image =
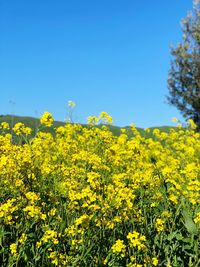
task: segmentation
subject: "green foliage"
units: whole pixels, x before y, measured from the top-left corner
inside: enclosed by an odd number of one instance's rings
[[[197,125],[200,130],[200,18],[199,1],[194,1],[194,12],[189,13],[186,18],[182,20],[183,41],[176,47],[171,49],[171,53],[173,57],[173,61],[171,63],[171,68],[169,72],[168,83],[169,92],[168,101],[171,104],[177,107],[185,118],[193,120]]]

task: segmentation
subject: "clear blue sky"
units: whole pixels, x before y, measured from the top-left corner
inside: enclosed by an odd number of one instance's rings
[[[169,0],[165,1],[155,0],[56,0],[0,0],[0,114],[9,114],[13,112],[17,115],[38,116],[45,111],[51,112],[56,120],[62,120],[66,117],[68,100],[73,100],[77,104],[73,114],[75,122],[85,122],[88,115],[97,115],[102,111],[106,111],[113,116],[115,125],[124,126],[133,122],[139,127],[145,127],[167,125],[171,125],[171,118],[176,117],[183,120],[178,110],[165,103],[168,92],[167,85],[167,77],[170,66],[170,44],[176,44],[181,41],[182,35],[180,24],[181,19],[186,16],[187,12],[192,9],[192,0]],[[10,100],[15,101],[15,105],[9,104]]]

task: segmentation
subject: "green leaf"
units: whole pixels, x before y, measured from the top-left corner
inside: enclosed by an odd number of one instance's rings
[[[167,238],[170,242],[171,241],[174,239],[179,240],[183,240],[183,236],[179,233],[177,232],[179,231],[175,231],[175,232],[170,233]]]
[[[183,210],[182,214],[184,219],[184,224],[188,232],[193,235],[197,235],[198,233],[198,229],[192,218],[192,216],[187,210]]]

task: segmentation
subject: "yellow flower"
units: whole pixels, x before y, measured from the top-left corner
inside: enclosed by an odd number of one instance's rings
[[[10,128],[9,124],[6,122],[2,122],[0,125],[0,129],[9,130]]]
[[[38,241],[40,242],[36,242],[36,248],[38,248],[42,246],[42,241]]]
[[[101,112],[99,115],[99,120],[101,120],[106,123],[111,124],[113,123],[113,120],[111,116],[106,112]]]
[[[33,217],[31,218],[39,219],[41,216],[42,215],[40,207],[38,207],[33,205],[30,205],[26,206],[23,210],[23,211],[28,213],[28,217]]]
[[[157,258],[155,256],[154,258],[153,256],[152,261],[153,266],[157,266],[159,262]]]
[[[19,187],[23,185],[23,180],[19,179],[18,178],[15,182],[15,184],[18,188]]]
[[[40,198],[36,193],[32,192],[30,192],[30,191],[25,194],[26,197],[30,202],[32,204],[40,199]]]
[[[176,195],[172,194],[171,193],[169,197],[168,197],[170,201],[176,204],[178,203],[178,197]]]
[[[131,232],[133,233],[129,232],[129,235],[128,233],[127,237],[130,241],[130,245],[133,247],[137,248],[138,250],[142,250],[146,249],[146,246],[142,243],[146,241],[146,237],[143,235],[142,235],[135,231]]]
[[[97,125],[99,121],[99,120],[100,119],[95,116],[89,116],[87,119],[88,124],[93,125]]]
[[[10,247],[11,253],[15,255],[16,257],[17,253],[17,244],[15,243],[11,244]]]
[[[23,233],[20,238],[19,241],[19,243],[24,244],[27,239],[27,235],[24,233]]]
[[[158,205],[156,202],[152,202],[154,203],[151,203],[150,207],[154,208],[155,207]]]
[[[50,241],[51,241],[55,244],[58,244],[59,242],[57,238],[58,237],[58,233],[56,231],[52,230],[47,230],[41,239],[42,242],[46,243]]]
[[[88,215],[85,214],[80,217],[76,219],[75,224],[78,225],[82,224],[83,222],[88,221],[89,217],[88,219]]]
[[[30,135],[32,131],[31,128],[25,126],[23,123],[19,122],[20,123],[16,123],[13,128],[13,132],[14,131],[16,135],[21,135],[25,134],[26,135]]]
[[[200,213],[199,211],[194,219],[194,221],[197,225],[197,223],[200,223]]]
[[[155,226],[158,232],[162,232],[164,229],[164,221],[162,219],[158,218],[156,220]]]
[[[42,220],[46,220],[47,217],[46,214],[41,214],[41,218]]]
[[[125,251],[126,247],[126,245],[125,245],[123,240],[118,239],[112,247],[111,250],[112,248],[113,253],[121,253],[121,256],[124,256]]]
[[[48,213],[49,216],[55,216],[56,212],[57,212],[57,209],[56,208],[52,208]]]
[[[4,218],[5,223],[10,225],[13,224],[13,216],[12,216],[14,212],[18,209],[17,205],[14,206],[14,204],[16,201],[16,199],[12,198],[14,199],[8,199],[6,203],[2,203],[0,206],[0,218]]]
[[[103,265],[107,265],[108,261],[107,257],[106,259],[103,260]]]
[[[53,123],[54,120],[51,113],[47,112],[43,112],[45,113],[40,117],[40,123],[48,127],[51,127]]]

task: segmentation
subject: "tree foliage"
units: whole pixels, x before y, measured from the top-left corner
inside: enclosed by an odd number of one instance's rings
[[[199,0],[194,2],[194,8],[193,12],[188,13],[185,19],[182,20],[182,26],[183,38],[182,42],[175,47],[171,48],[171,52],[173,59],[171,63],[171,67],[169,72],[168,81],[169,95],[167,98],[169,103],[177,107],[185,118],[194,120],[200,130],[200,10],[199,6],[200,2]]]

